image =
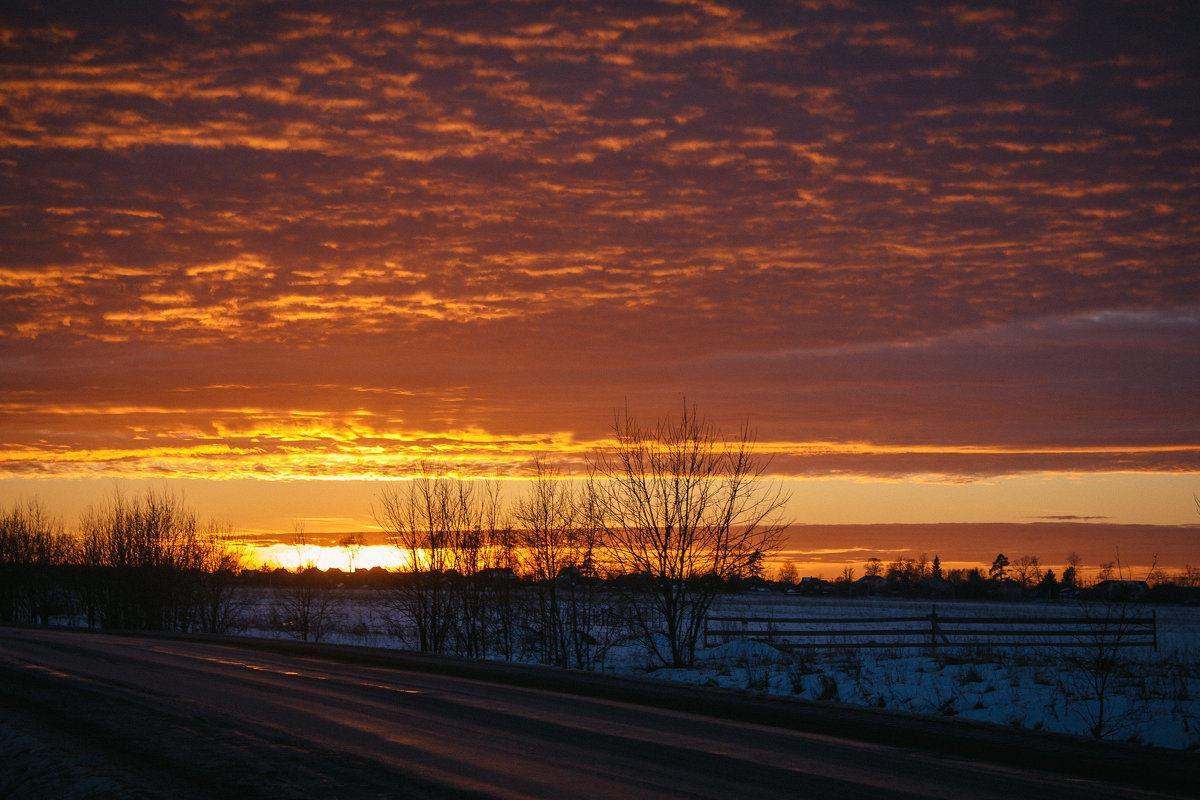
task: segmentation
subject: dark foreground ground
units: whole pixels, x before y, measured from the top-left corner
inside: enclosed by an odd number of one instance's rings
[[[768,698],[538,668],[429,658],[387,651],[254,640],[191,639],[0,628],[0,798],[167,798],[261,797],[536,798],[944,797],[948,798],[1195,797],[1200,787],[1200,757],[886,711]]]

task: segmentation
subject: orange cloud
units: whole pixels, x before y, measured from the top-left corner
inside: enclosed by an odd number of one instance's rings
[[[573,459],[602,436],[607,413],[624,402],[655,409],[684,392],[729,420],[751,417],[779,447],[778,466],[798,474],[973,475],[1044,469],[1176,471],[1193,463],[1195,380],[1177,365],[1195,361],[1197,214],[1192,49],[1174,6],[1029,9],[966,2],[945,8],[864,8],[848,2],[602,4],[535,13],[521,4],[395,7],[349,4],[334,15],[235,1],[135,19],[114,5],[85,16],[47,7],[1,23],[0,220],[0,404],[9,470],[272,476],[390,475],[424,452],[461,459],[465,468],[505,474],[539,445]]]

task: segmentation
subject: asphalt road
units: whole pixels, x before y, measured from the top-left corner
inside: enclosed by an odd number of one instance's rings
[[[206,641],[0,628],[0,767],[7,758],[7,780],[0,776],[0,797],[143,797],[652,798],[941,797],[950,798],[1187,797],[1195,793],[1161,784],[1154,790],[1076,775],[932,750],[915,732],[910,743],[882,744],[615,700],[381,665],[315,656],[319,649],[274,650]],[[695,711],[705,712],[704,692],[691,692]],[[1106,748],[1095,748],[1097,762],[1105,761]]]

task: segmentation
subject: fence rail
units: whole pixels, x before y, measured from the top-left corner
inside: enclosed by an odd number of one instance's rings
[[[781,649],[874,648],[992,646],[1115,647],[1151,647],[1158,650],[1157,620],[1156,611],[1147,616],[1121,613],[1079,617],[977,617],[940,615],[934,606],[929,614],[916,616],[832,617],[777,617],[709,616],[705,622],[704,641],[706,647],[737,639],[766,641]]]

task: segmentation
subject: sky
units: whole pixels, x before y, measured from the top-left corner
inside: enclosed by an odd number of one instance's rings
[[[537,455],[579,471],[621,407],[649,420],[689,402],[726,430],[750,422],[775,476],[792,490],[795,519],[820,524],[1072,521],[1176,527],[1200,523],[1192,492],[1200,492],[1200,57],[1200,12],[1188,2],[989,3],[729,2],[261,2],[199,0],[173,3],[8,2],[0,18],[0,506],[34,494],[69,513],[121,486],[166,482],[247,532],[370,528],[372,491],[434,459],[462,475],[522,478]]]

